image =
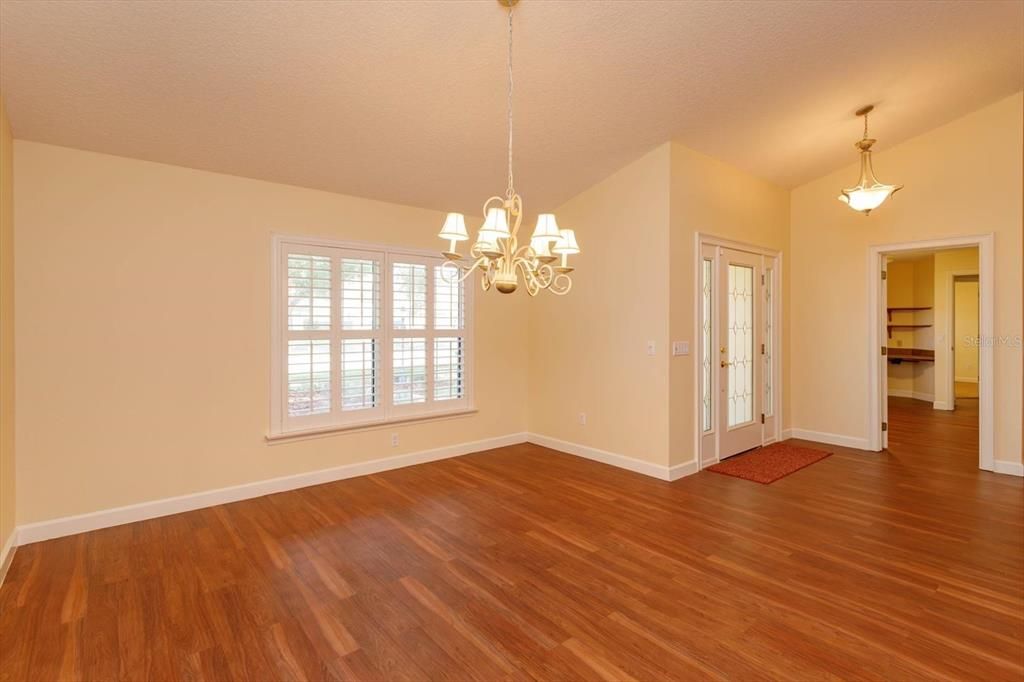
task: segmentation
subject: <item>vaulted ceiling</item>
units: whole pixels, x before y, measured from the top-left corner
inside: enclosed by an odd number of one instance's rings
[[[477,211],[484,198],[505,190],[506,11],[492,0],[294,2],[180,1],[49,2],[3,0],[0,4],[0,81],[15,137],[433,208]],[[862,131],[852,112],[864,103],[876,103],[871,130],[883,149],[1024,87],[1024,3],[1009,1],[781,2],[569,1],[521,0],[515,15],[515,156],[517,185],[532,212],[548,210],[661,142],[673,139],[786,187],[797,185],[855,160],[852,145]]]

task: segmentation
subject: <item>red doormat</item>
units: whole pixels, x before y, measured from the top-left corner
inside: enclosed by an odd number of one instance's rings
[[[744,455],[735,456],[708,468],[709,471],[745,479],[765,484],[769,484],[829,456],[830,452],[781,443],[775,443]]]

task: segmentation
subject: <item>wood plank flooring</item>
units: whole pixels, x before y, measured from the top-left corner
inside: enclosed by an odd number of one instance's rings
[[[20,547],[0,594],[0,680],[433,680],[892,679],[1020,680],[1024,674],[1024,491],[1021,479],[978,471],[964,409],[950,415],[898,400],[892,405],[891,453],[870,453],[829,447],[836,454],[769,486],[706,472],[669,484],[532,445],[522,445]]]

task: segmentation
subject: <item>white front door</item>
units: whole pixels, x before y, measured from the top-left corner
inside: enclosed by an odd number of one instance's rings
[[[762,256],[745,252],[722,248],[718,261],[719,297],[718,295],[719,351],[717,361],[719,376],[719,396],[718,425],[720,437],[719,446],[719,460],[762,445],[763,432],[762,405],[764,392],[762,352],[765,305],[762,284]]]

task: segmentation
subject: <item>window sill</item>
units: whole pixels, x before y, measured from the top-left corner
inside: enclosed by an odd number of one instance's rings
[[[337,434],[379,430],[391,427],[461,418],[477,414],[478,410],[473,408],[456,411],[412,416],[347,425],[334,425],[302,430],[267,434],[264,439],[270,444],[326,437]]]

